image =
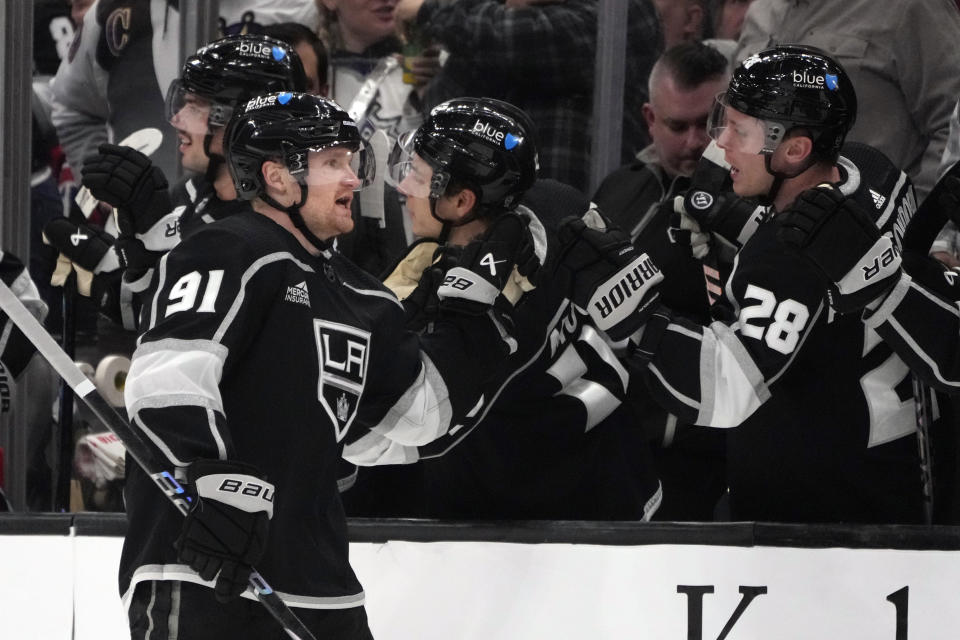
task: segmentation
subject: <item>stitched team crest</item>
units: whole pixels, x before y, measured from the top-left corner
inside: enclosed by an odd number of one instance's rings
[[[315,337],[318,349],[319,361],[319,373],[318,398],[334,425],[338,442],[343,438],[350,426],[356,414],[358,404],[364,388],[369,358],[370,342],[370,332],[347,325],[314,319]]]

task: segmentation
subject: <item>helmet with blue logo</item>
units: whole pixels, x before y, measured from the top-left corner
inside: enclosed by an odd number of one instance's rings
[[[238,110],[227,126],[224,141],[225,156],[239,199],[246,200],[264,196],[266,189],[261,169],[264,162],[271,160],[282,162],[304,188],[311,183],[308,168],[308,154],[331,147],[343,147],[351,151],[351,169],[359,180],[358,188],[370,183],[374,177],[375,163],[368,153],[357,126],[348,113],[335,102],[327,98],[310,94],[282,92],[253,98]]]
[[[725,125],[724,109],[729,107],[762,121],[764,128],[758,139],[758,153],[771,154],[791,131],[799,129],[812,139],[814,153],[820,158],[835,159],[856,118],[857,99],[851,80],[841,65],[822,50],[813,47],[789,44],[766,49],[746,58],[734,71],[727,91],[720,96],[710,124],[712,138],[718,139]]]
[[[222,38],[202,47],[185,61],[179,78],[172,83],[167,93],[166,114],[169,120],[182,108],[188,92],[211,102],[208,126],[226,126],[235,107],[259,95],[283,91],[304,91],[306,86],[306,78],[301,60],[293,47],[279,40],[260,35],[241,35]]]
[[[471,190],[477,195],[478,208],[477,215],[489,215],[514,208],[521,197],[535,181],[538,169],[538,156],[534,125],[526,113],[509,103],[489,98],[458,98],[440,104],[431,111],[424,124],[416,130],[401,137],[397,147],[408,156],[415,153],[433,169],[429,187],[429,197],[434,200],[442,196],[450,183]],[[402,181],[405,167],[410,163],[394,158],[391,168],[393,180],[398,184]]]

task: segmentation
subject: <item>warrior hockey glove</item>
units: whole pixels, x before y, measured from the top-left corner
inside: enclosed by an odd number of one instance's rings
[[[558,268],[569,272],[572,284],[572,298],[575,304],[589,314],[595,325],[615,341],[626,339],[639,329],[656,307],[659,297],[658,285],[664,277],[647,255],[638,251],[625,233],[614,227],[606,227],[600,216],[593,214],[596,220],[577,217],[566,218],[561,224],[558,231],[562,248]]]
[[[463,249],[458,265],[448,270],[437,292],[441,312],[450,312],[471,315],[479,315],[493,306],[507,284],[515,266],[522,266],[527,273],[534,273],[536,259],[526,220],[516,214],[508,213],[497,217],[480,238],[469,244]]]
[[[255,467],[241,462],[213,460],[197,460],[187,467],[187,478],[192,494],[193,505],[184,522],[181,534],[176,543],[179,560],[186,563],[205,580],[213,580],[216,576],[215,595],[218,601],[225,602],[237,597],[245,591],[252,568],[261,558],[265,549],[270,519],[273,514],[274,486],[262,479]]]
[[[816,266],[825,277],[830,305],[840,313],[856,312],[883,296],[894,286],[901,274],[901,256],[889,235],[881,235],[872,217],[854,202],[830,186],[821,186],[801,193],[782,217],[778,236],[783,243],[796,250]]]

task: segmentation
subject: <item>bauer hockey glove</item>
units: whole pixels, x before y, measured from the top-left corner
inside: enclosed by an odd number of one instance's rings
[[[572,299],[577,306],[587,312],[597,327],[605,332],[615,342],[629,337],[641,327],[656,307],[659,299],[659,284],[664,277],[646,253],[640,253],[626,234],[616,227],[608,227],[598,214],[589,212],[587,216],[565,218],[558,230],[562,249],[557,269],[569,271],[572,287]]]
[[[226,602],[241,595],[246,589],[253,565],[259,561],[265,550],[270,518],[273,514],[274,486],[265,481],[253,466],[236,461],[198,460],[187,466],[187,480],[192,493],[193,505],[184,522],[180,536],[176,542],[179,560],[186,563],[206,581],[216,579],[215,596],[218,601]]]
[[[901,276],[901,255],[889,234],[881,235],[872,217],[853,201],[831,186],[827,185],[803,191],[782,216],[778,237],[783,243],[797,251],[812,263],[825,277],[830,305],[840,313],[858,312],[872,302],[885,296]]]
[[[487,230],[476,240],[464,247],[457,265],[447,271],[437,292],[441,312],[450,312],[471,315],[478,315],[493,307],[512,274],[515,266],[523,269],[528,274],[534,273],[538,264],[529,232],[526,219],[512,213],[506,213],[493,220]]]

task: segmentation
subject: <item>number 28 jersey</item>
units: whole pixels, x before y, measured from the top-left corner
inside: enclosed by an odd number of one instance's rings
[[[734,519],[790,521],[918,522],[922,514],[919,464],[911,377],[907,365],[856,315],[835,315],[827,304],[822,276],[806,261],[777,240],[779,218],[771,214],[738,253],[725,288],[724,312],[729,319],[702,326],[674,318],[648,368],[647,383],[656,397],[681,418],[706,426],[733,427],[728,434],[728,479]],[[836,188],[875,214],[882,229],[892,229],[898,240],[915,207],[910,181],[880,153],[863,145],[847,145],[839,162],[842,178]]]

